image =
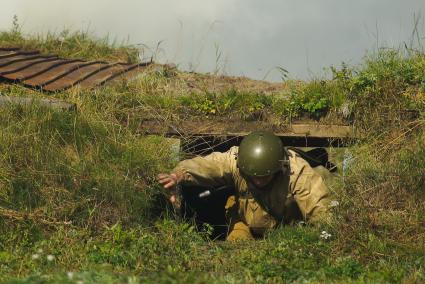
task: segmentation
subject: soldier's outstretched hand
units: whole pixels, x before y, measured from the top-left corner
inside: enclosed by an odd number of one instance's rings
[[[164,187],[162,188],[169,190],[171,194],[170,200],[173,204],[176,200],[176,187],[180,182],[182,179],[182,174],[178,173],[169,173],[171,174],[163,173],[159,173],[157,177],[158,182]]]

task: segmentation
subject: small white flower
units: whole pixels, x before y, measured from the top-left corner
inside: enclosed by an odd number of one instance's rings
[[[72,280],[74,276],[74,272],[69,271],[68,273],[67,271],[67,276],[69,280]]]
[[[40,258],[40,255],[38,254],[33,254],[32,257],[33,260],[36,260]]]
[[[39,248],[37,251],[38,255],[39,254],[43,253],[43,249]]]
[[[330,238],[331,238],[332,235],[325,231],[322,231],[320,237],[321,238],[326,240]]]
[[[48,261],[52,261],[56,258],[54,256],[49,254],[48,256],[47,254],[47,259]]]
[[[332,200],[329,205],[330,208],[339,206],[339,202],[336,200]]]

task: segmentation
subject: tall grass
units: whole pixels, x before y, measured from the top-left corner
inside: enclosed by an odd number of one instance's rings
[[[139,137],[116,123],[103,119],[102,115],[85,108],[80,112],[57,112],[35,105],[29,107],[11,106],[0,111],[0,147],[1,151],[0,168],[0,179],[3,201],[11,209],[31,212],[41,210],[46,220],[71,220],[77,225],[96,227],[104,222],[112,224],[118,222],[144,222],[148,220],[150,204],[155,193],[154,188],[146,185],[160,168],[166,166],[166,157],[170,154],[165,141],[159,137]]]

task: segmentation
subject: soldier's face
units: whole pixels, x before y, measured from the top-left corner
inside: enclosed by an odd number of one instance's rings
[[[258,188],[262,188],[266,186],[270,183],[274,176],[275,175],[267,175],[269,176],[255,177],[250,177],[250,179],[254,185]]]

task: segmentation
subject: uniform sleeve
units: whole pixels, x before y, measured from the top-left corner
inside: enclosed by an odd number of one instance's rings
[[[291,168],[290,189],[303,215],[304,219],[310,223],[324,223],[330,220],[330,213],[328,209],[329,197],[329,193],[322,177],[312,169],[310,165],[306,161],[296,155],[294,158],[291,158]]]
[[[182,183],[188,185],[210,186],[214,187],[233,184],[233,178],[232,178],[236,163],[236,149],[232,148],[228,151],[223,153],[218,152],[214,152],[204,157],[197,157],[182,161],[177,165],[174,171],[179,171],[183,173],[183,178]]]

